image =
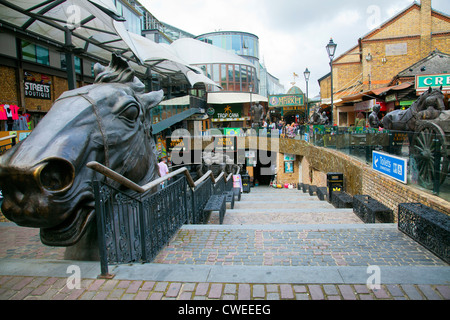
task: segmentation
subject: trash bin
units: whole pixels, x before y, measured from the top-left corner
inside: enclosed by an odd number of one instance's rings
[[[246,172],[241,175],[243,191],[245,193],[250,193],[250,177],[248,173]]]
[[[327,201],[331,203],[332,199],[332,195],[333,191],[343,191],[343,175],[342,173],[334,172],[329,172],[331,173],[327,173],[327,185],[328,197]]]

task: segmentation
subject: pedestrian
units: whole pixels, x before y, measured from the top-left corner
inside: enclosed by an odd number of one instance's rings
[[[167,158],[166,157],[162,157],[159,163],[158,162],[159,172],[160,177],[163,177],[169,173],[169,171],[168,167],[166,163],[167,162]],[[166,183],[166,181],[165,181],[161,183],[162,188],[164,188]]]
[[[282,133],[283,127],[283,122],[281,119],[278,123],[278,125],[279,135],[283,134]]]

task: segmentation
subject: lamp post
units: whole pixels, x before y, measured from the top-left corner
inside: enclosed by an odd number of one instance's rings
[[[249,111],[251,115],[252,127],[253,129],[253,122],[254,118],[253,120],[252,109],[252,97],[253,85],[251,84],[249,85],[250,97],[250,102]]]
[[[333,124],[333,107],[334,109],[333,102],[333,69],[332,65],[337,45],[337,44],[334,43],[332,37],[326,47],[326,49],[330,60],[331,76],[331,114],[330,112],[331,117],[330,122],[332,126]]]
[[[309,114],[308,94],[308,83],[310,76],[310,72],[307,67],[304,72],[304,76],[306,83],[306,110],[305,121],[305,125],[308,122]]]

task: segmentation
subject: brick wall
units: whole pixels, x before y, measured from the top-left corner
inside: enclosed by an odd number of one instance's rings
[[[401,203],[414,203],[419,202],[436,210],[450,215],[450,204],[449,202],[425,192],[411,186],[405,185],[392,179],[386,177],[380,174],[368,167],[363,170],[363,180],[361,194],[366,194],[381,202],[394,211],[395,215],[395,219],[397,222],[398,204]]]
[[[326,186],[326,172],[342,172],[344,176],[344,189],[352,195],[361,194],[368,195],[386,205],[394,211],[395,220],[397,221],[398,205],[401,203],[414,202],[420,202],[436,210],[444,213],[450,216],[450,202],[444,200],[436,196],[418,189],[410,185],[405,185],[381,174],[371,169],[371,167],[354,158],[335,150],[318,147],[309,144],[304,141],[289,139],[280,139],[280,152],[285,153],[291,153],[303,156],[301,161],[302,169],[302,182],[319,186]]]
[[[431,0],[422,0],[420,5],[414,4],[407,8],[400,14],[385,23],[379,28],[374,30],[360,39],[360,43],[355,47],[350,49],[341,56],[336,58],[333,67],[333,84],[335,92],[345,89],[348,82],[362,73],[363,90],[374,89],[387,86],[395,75],[406,68],[429,55],[430,52],[436,49],[445,53],[450,53],[450,19],[440,13],[431,11]],[[320,82],[322,99],[330,97],[329,80],[327,78]],[[373,59],[368,63],[365,58],[369,52]],[[396,51],[395,46],[403,46],[406,50]],[[395,49],[391,50],[385,46],[390,46]],[[369,86],[369,73],[370,75],[370,89]],[[358,53],[361,53],[360,59]]]

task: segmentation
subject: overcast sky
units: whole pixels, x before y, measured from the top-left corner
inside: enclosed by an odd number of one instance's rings
[[[325,48],[331,37],[337,45],[336,57],[343,53],[357,44],[358,39],[412,4],[413,0],[256,0],[141,0],[140,2],[159,20],[196,35],[217,31],[241,31],[253,33],[259,37],[260,47],[260,61],[264,63],[271,74],[279,79],[287,91],[293,81],[293,72],[301,76],[294,81],[306,93],[306,86],[303,73],[306,67],[310,70],[309,97],[313,97],[319,94],[319,86],[317,80],[329,72],[329,59]],[[450,15],[450,0],[432,0],[433,9]]]

